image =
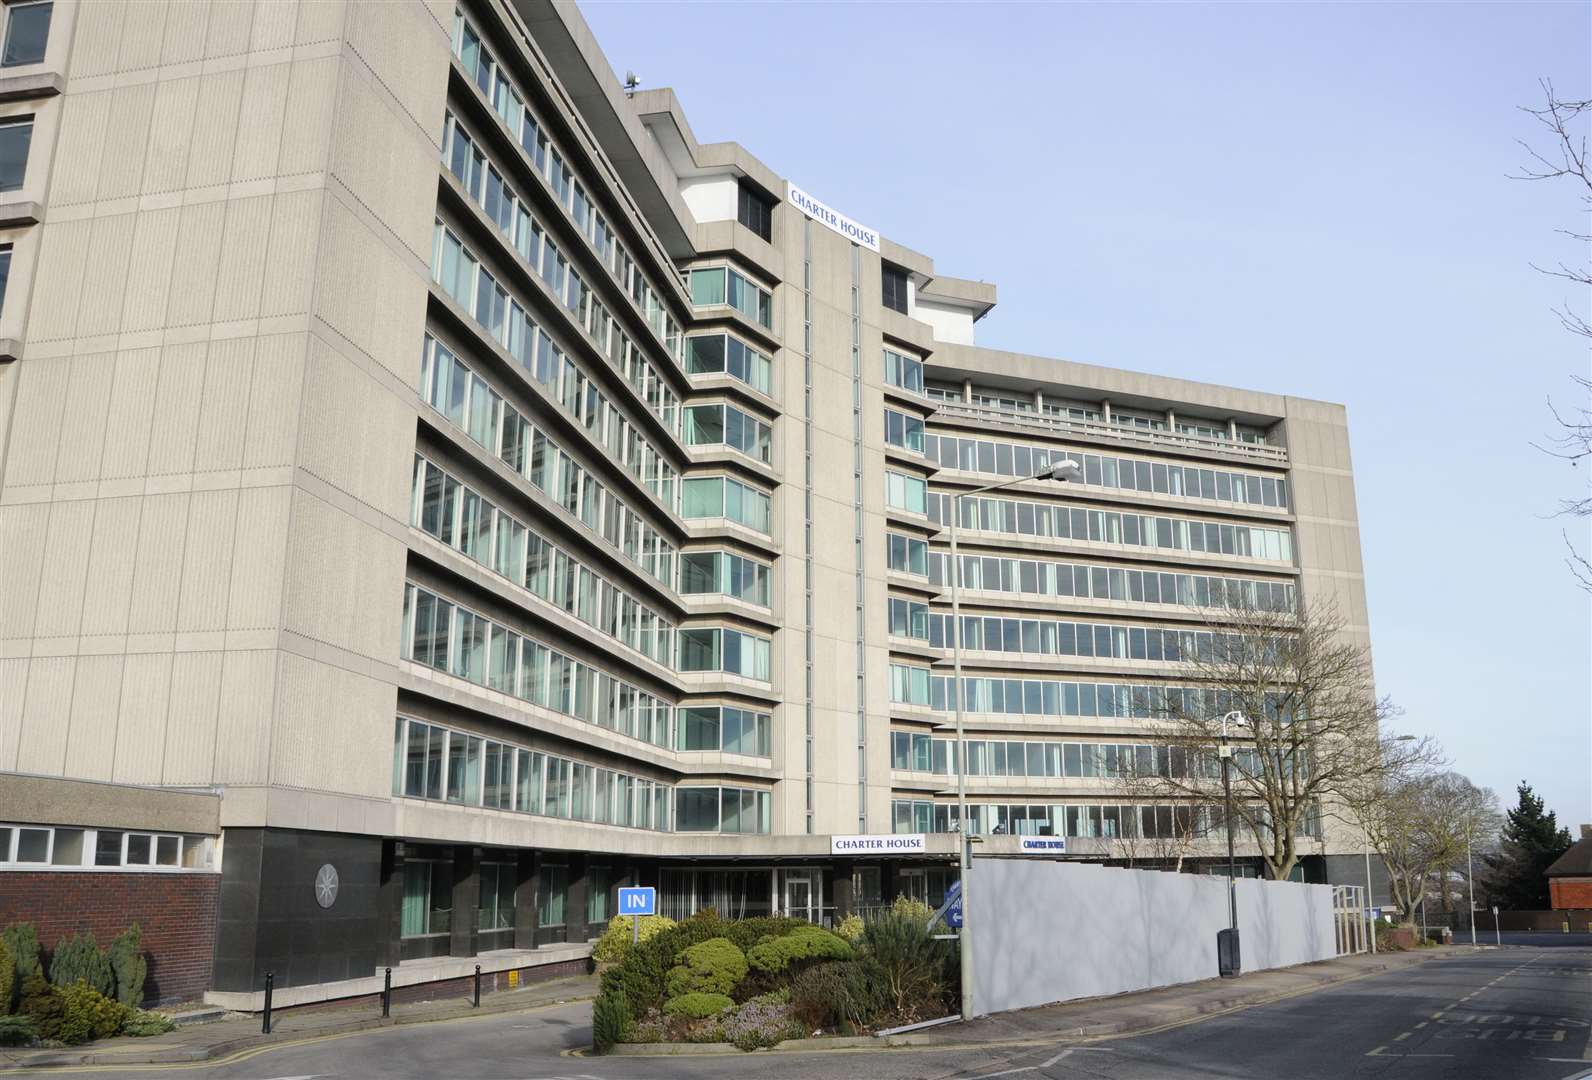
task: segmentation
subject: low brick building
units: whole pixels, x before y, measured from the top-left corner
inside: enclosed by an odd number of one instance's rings
[[[1592,824],[1582,824],[1580,839],[1546,870],[1550,888],[1551,906],[1555,910],[1592,909]]]

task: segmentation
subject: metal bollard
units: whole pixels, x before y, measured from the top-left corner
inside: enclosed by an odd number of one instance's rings
[[[270,1034],[272,1029],[272,1009],[274,978],[274,972],[268,971],[265,976],[265,987],[264,1006],[262,1016],[262,1034]]]
[[[477,963],[474,970],[474,986],[472,1006],[478,1008],[480,1003],[481,985],[481,966]]]
[[[390,1015],[391,995],[392,988],[391,981],[391,975],[392,971],[391,967],[386,967],[384,974],[384,988],[382,994],[382,1017],[387,1019]]]

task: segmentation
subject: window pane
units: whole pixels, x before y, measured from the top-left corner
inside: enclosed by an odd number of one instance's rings
[[[16,190],[23,185],[33,124],[32,116],[17,122],[0,123],[0,190]]]
[[[0,65],[11,66],[41,62],[44,58],[53,5],[49,3],[18,5],[11,7],[7,25],[3,56],[0,60]]]

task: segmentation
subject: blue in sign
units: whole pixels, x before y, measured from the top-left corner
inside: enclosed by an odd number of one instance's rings
[[[619,914],[631,916],[650,916],[656,914],[656,887],[623,887],[618,890],[618,904]]]

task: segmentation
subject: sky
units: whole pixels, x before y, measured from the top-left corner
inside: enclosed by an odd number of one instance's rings
[[[1588,297],[1530,268],[1587,254],[1555,231],[1585,222],[1572,186],[1510,179],[1526,159],[1516,139],[1548,146],[1521,107],[1542,102],[1538,79],[1551,78],[1564,97],[1592,98],[1592,5],[1585,3],[1077,3],[692,3],[597,0],[580,6],[616,72],[635,70],[644,88],[673,87],[700,141],[735,141],[831,207],[932,258],[942,274],[996,282],[1000,304],[977,327],[980,345],[1339,402],[1348,408],[1378,687],[1402,709],[1401,729],[1439,737],[1455,769],[1514,805],[1516,783],[1529,781],[1571,830],[1592,816],[1592,598],[1577,589],[1563,561],[1566,528],[1587,547],[1588,523],[1554,518],[1560,500],[1588,493],[1588,473],[1534,449],[1554,431],[1548,401],[1576,406],[1572,373],[1589,374],[1588,343],[1563,331],[1552,310],[1567,301],[1586,313]]]

